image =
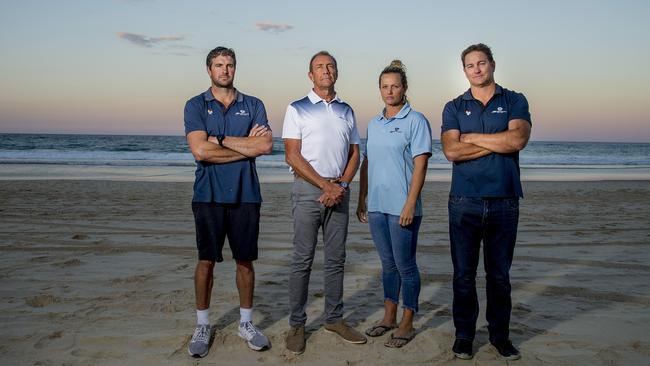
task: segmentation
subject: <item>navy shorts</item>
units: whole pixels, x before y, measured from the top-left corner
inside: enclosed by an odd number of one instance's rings
[[[206,260],[219,262],[223,261],[222,251],[226,236],[234,259],[240,261],[255,261],[258,256],[258,244],[260,209],[261,203],[246,203],[228,204],[214,203],[192,202],[192,208],[195,220],[197,249],[199,253],[199,260]]]

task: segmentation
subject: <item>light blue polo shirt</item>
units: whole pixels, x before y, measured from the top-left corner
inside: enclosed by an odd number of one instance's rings
[[[407,102],[396,116],[386,119],[382,113],[371,120],[368,126],[367,141],[365,155],[368,160],[368,212],[379,212],[399,216],[407,199],[411,183],[414,166],[413,159],[417,156],[423,154],[431,155],[432,151],[431,129],[428,121],[424,115],[412,109]],[[418,197],[415,216],[422,216],[422,205],[420,197]]]

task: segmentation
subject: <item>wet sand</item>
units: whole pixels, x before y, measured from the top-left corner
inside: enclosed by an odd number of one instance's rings
[[[55,180],[0,181],[0,322],[0,363],[4,365],[209,365],[294,364],[298,365],[505,364],[488,344],[484,315],[485,301],[483,273],[480,269],[478,283],[481,308],[473,362],[454,360],[450,350],[453,339],[451,278],[446,201],[449,183],[427,182],[424,191],[425,215],[420,234],[418,260],[422,276],[421,310],[416,319],[417,337],[403,349],[386,349],[383,344],[388,336],[370,339],[367,345],[350,345],[323,331],[322,251],[319,245],[311,279],[307,350],[302,356],[291,355],[284,347],[288,313],[287,285],[292,235],[289,183],[264,183],[259,262],[255,262],[257,273],[254,320],[272,340],[273,348],[264,352],[252,352],[235,333],[239,314],[232,260],[217,265],[211,317],[217,328],[210,354],[203,360],[189,358],[186,349],[195,320],[192,278],[196,257],[191,205],[192,183]],[[650,181],[525,182],[526,198],[522,201],[518,243],[512,268],[513,306],[511,339],[522,351],[521,365],[648,365],[650,361]],[[367,228],[351,216],[345,284],[345,319],[362,331],[380,318],[382,297],[379,262]]]

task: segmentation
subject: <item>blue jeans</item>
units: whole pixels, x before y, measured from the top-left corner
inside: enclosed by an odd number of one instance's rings
[[[415,216],[412,223],[405,227],[399,225],[399,216],[370,211],[368,215],[371,234],[382,264],[382,277],[384,292],[384,299],[399,305],[400,287],[402,291],[403,307],[418,312],[418,301],[421,285],[420,276],[416,261],[416,250],[418,233],[422,218],[421,216]]]
[[[486,274],[486,286],[487,302],[486,317],[488,324],[489,338],[491,342],[509,339],[509,324],[511,312],[511,289],[509,273],[513,257],[517,231],[519,211],[519,198],[501,198],[497,199],[456,196],[450,196],[448,204],[451,253],[454,270],[453,283],[453,317],[456,330],[456,338],[473,340],[479,311],[475,280],[479,258],[481,241],[483,242],[484,267]]]

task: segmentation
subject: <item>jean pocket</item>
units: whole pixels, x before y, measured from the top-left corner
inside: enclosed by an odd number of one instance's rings
[[[504,202],[506,207],[513,210],[518,210],[519,208],[519,198],[508,198],[510,199],[505,199]]]
[[[461,196],[451,195],[449,197],[449,204],[451,205],[455,205],[460,204],[464,201],[465,197]]]

